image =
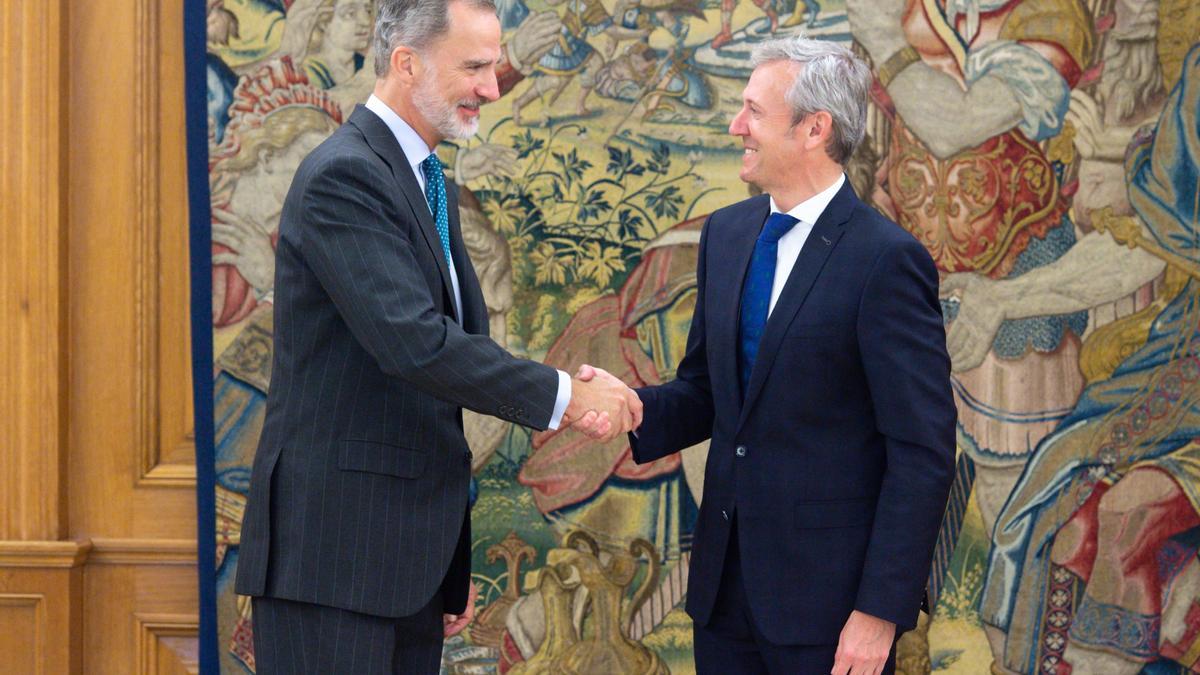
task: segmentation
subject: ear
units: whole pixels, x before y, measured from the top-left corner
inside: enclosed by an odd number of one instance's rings
[[[417,53],[409,47],[401,45],[397,47],[392,51],[390,59],[390,70],[402,83],[411,84],[415,82],[419,66]]]
[[[805,146],[809,149],[826,146],[832,135],[832,116],[826,111],[818,111],[810,115],[803,121]]]

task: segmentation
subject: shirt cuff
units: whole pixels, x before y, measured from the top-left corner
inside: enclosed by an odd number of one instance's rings
[[[564,371],[558,370],[559,384],[557,397],[552,416],[548,425],[548,429],[553,430],[557,430],[572,396],[572,384],[570,376]]]

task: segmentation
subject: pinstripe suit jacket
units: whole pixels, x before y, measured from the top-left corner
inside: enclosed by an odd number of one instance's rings
[[[383,121],[361,105],[346,123],[304,160],[296,173],[281,215],[276,263],[274,361],[263,431],[254,461],[241,538],[236,589],[239,594],[289,599],[382,616],[404,617],[422,608],[445,580],[447,612],[460,612],[465,603],[469,569],[465,548],[454,555],[467,514],[470,455],[462,428],[462,407],[539,429],[549,425],[557,395],[559,374],[549,366],[513,357],[489,338],[485,304],[460,232],[455,189],[448,190],[452,257],[459,274],[464,317],[456,321],[448,268],[428,206],[403,151]]]

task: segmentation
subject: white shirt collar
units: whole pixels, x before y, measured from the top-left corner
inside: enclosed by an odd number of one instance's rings
[[[845,182],[846,177],[843,172],[832,185],[794,207],[788,213],[799,221],[810,226],[814,225]],[[770,212],[779,214],[780,210],[772,196],[770,200]]]
[[[431,154],[431,150],[415,130],[383,101],[372,94],[364,106],[379,116],[392,132],[404,153],[415,173],[421,176],[420,164]]]

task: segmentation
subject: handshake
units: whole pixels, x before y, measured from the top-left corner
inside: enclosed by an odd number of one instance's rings
[[[607,442],[619,435],[636,430],[642,422],[643,407],[641,401],[634,391],[613,375],[602,369],[584,364],[572,380],[572,396],[563,417],[562,429],[569,426],[600,442]]]

